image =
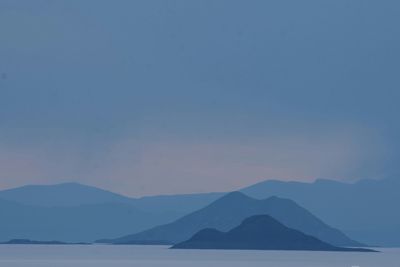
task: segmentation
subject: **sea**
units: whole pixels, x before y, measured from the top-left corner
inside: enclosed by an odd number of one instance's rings
[[[129,267],[154,267],[236,267],[343,267],[400,267],[400,248],[377,248],[381,252],[375,253],[345,252],[318,252],[296,251],[253,251],[231,250],[179,250],[171,249],[167,246],[110,245],[0,245],[0,267]]]

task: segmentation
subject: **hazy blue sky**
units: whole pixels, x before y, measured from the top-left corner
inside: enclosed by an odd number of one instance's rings
[[[398,174],[400,143],[399,103],[400,91],[400,2],[396,0],[375,1],[273,0],[226,0],[179,1],[157,0],[114,1],[0,0],[0,189],[31,183],[52,183],[75,181],[98,186],[131,195],[229,190],[268,178],[310,180],[320,177],[342,180],[353,180],[363,178],[381,178]]]

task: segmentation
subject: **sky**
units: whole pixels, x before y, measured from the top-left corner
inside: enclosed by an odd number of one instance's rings
[[[59,0],[0,0],[0,189],[30,184],[52,184],[64,182],[78,182],[96,186],[132,196],[232,190],[267,179],[310,181],[321,178],[349,181],[395,177],[399,172],[400,124],[398,119],[400,90],[400,31],[399,2],[394,0],[378,1],[264,0],[178,0],[95,1]]]

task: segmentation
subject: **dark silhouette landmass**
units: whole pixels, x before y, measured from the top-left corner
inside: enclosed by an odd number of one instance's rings
[[[0,243],[0,244],[15,245],[90,245],[91,243],[80,242],[72,243],[57,241],[39,241],[27,239],[11,239],[13,240],[8,240],[10,241]]]
[[[205,229],[200,231],[188,240],[173,246],[172,249],[226,249],[249,250],[296,250],[319,251],[343,251],[366,252],[373,252],[374,250],[359,248],[344,248],[331,245],[314,237],[293,229],[287,227],[268,215],[256,215],[246,219],[237,227],[227,232],[222,232],[215,229]]]
[[[189,214],[171,223],[152,228],[148,230],[135,234],[126,236],[112,240],[99,240],[99,242],[119,244],[133,244],[162,241],[162,244],[168,243],[175,244],[186,240],[202,229],[209,228],[214,228],[220,231],[228,231],[237,226],[246,218],[258,214],[267,214],[273,217],[289,227],[317,237],[325,242],[339,246],[363,246],[363,245],[349,238],[338,230],[329,226],[316,217],[305,209],[301,207],[291,200],[273,197],[263,200],[257,200],[249,197],[239,192],[233,192],[226,195],[209,205],[199,210]]]
[[[0,191],[0,212],[2,216],[0,223],[0,241],[16,238],[28,238],[34,240],[59,240],[69,242],[81,241],[90,242],[102,238],[113,238],[139,232],[156,226],[173,222],[182,217],[206,206],[225,194],[218,193],[154,196],[138,198],[130,198],[93,187],[74,183],[46,186],[27,186]],[[393,178],[380,180],[361,180],[355,183],[346,183],[321,179],[311,183],[299,182],[288,182],[269,180],[245,188],[240,191],[259,200],[274,196],[291,199],[308,210],[327,224],[337,227],[347,235],[363,243],[376,246],[400,246],[400,213],[392,211],[396,204],[400,202],[400,179]],[[348,246],[347,242],[332,242],[339,246]],[[160,242],[172,241],[155,238]],[[226,232],[230,229],[218,229]],[[209,226],[217,229],[213,224]]]

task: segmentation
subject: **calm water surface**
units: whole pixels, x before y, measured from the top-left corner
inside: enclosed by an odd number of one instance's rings
[[[101,267],[105,266],[118,267],[139,266],[137,267],[159,266],[190,267],[194,266],[219,267],[250,267],[254,266],[273,267],[350,267],[354,266],[365,267],[400,267],[400,249],[381,249],[382,253],[326,252],[295,252],[273,251],[223,251],[201,250],[171,250],[164,246],[120,246],[98,245],[83,246],[73,245],[68,246],[16,245],[0,245],[0,267],[11,267],[84,267]]]

